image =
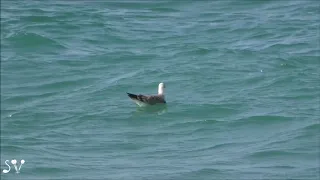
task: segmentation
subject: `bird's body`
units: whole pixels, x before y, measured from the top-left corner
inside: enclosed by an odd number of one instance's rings
[[[164,89],[165,87],[163,83],[160,83],[158,89],[158,94],[156,95],[146,95],[138,94],[138,95],[130,93],[127,93],[130,98],[139,106],[143,106],[159,104],[166,104],[166,102],[164,94]]]

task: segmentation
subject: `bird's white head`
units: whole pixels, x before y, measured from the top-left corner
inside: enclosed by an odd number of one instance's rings
[[[158,87],[158,93],[159,95],[163,95],[164,93],[165,86],[164,83],[161,82]]]

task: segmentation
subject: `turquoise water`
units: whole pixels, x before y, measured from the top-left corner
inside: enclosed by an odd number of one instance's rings
[[[211,179],[319,179],[320,147],[320,103],[319,2],[311,0],[291,1],[239,1],[235,0],[223,1],[133,1],[13,1],[5,0],[1,3],[1,180],[29,180],[127,179],[131,180],[144,179],[206,180]],[[126,92],[149,94],[156,94],[159,81],[165,83],[167,107],[139,108],[127,97]],[[7,168],[5,160],[25,161],[17,175],[12,164],[10,173],[2,173]]]

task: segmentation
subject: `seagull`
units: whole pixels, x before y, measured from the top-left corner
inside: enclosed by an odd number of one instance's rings
[[[164,93],[164,89],[165,87],[164,83],[161,82],[158,86],[158,94],[156,95],[144,95],[140,94],[136,95],[136,94],[127,93],[130,98],[139,106],[141,107],[143,106],[159,104],[166,104]]]

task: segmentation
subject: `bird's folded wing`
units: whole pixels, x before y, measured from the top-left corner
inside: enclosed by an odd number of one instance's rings
[[[166,103],[166,101],[165,101],[163,96],[161,95],[154,95],[148,96],[139,94],[137,97],[137,101],[138,100],[145,103],[149,104],[153,105],[151,104],[162,103]]]

